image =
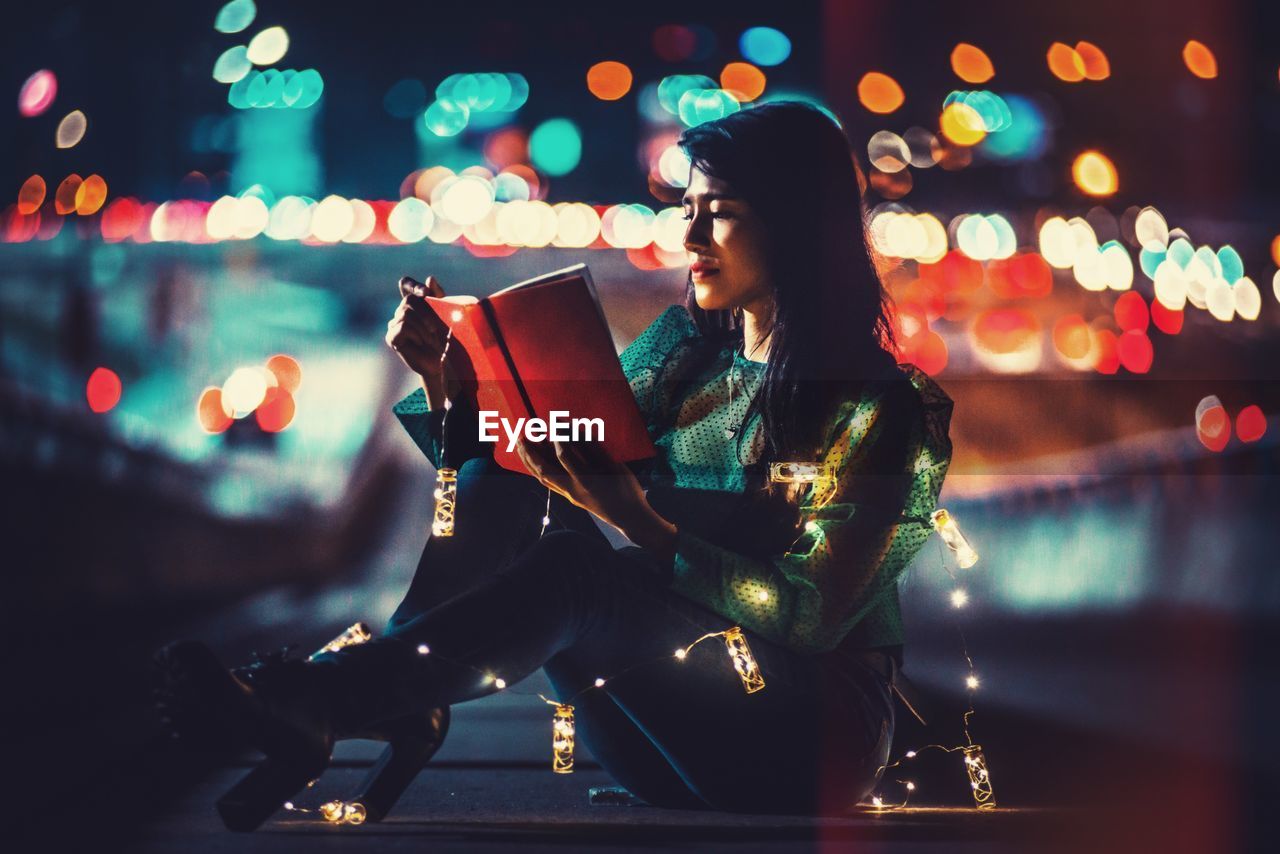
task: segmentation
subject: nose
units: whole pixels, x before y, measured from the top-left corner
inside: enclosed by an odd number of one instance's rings
[[[706,237],[705,228],[702,224],[700,217],[695,216],[687,223],[683,244],[688,253],[709,248],[709,242]]]

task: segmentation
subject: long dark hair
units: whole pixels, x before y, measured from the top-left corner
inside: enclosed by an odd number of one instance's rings
[[[867,383],[901,377],[894,367],[892,327],[888,315],[888,298],[875,267],[867,240],[859,168],[848,138],[838,124],[822,110],[799,101],[773,101],[689,128],[677,141],[695,167],[709,176],[726,181],[763,221],[767,236],[766,257],[774,303],[769,356],[761,385],[745,415],[744,424],[759,410],[766,441],[765,458],[776,460],[810,460],[821,447],[832,407]],[[742,341],[741,319],[731,310],[703,310],[697,306],[691,277],[687,284],[685,305],[702,335],[717,341]]]

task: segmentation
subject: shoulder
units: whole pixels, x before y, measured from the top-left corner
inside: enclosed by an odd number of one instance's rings
[[[622,353],[623,362],[633,362],[667,355],[680,343],[693,339],[699,338],[700,334],[693,320],[683,305],[673,304],[665,309]]]

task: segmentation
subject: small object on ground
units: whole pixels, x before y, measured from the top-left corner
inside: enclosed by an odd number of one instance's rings
[[[589,801],[591,805],[624,806],[648,806],[644,801],[621,786],[606,786],[589,788]]]

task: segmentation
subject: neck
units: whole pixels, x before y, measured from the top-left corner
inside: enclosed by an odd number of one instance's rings
[[[771,319],[771,304],[754,304],[743,307],[744,354],[749,360],[761,362],[767,361],[770,347],[770,335],[765,332]]]

